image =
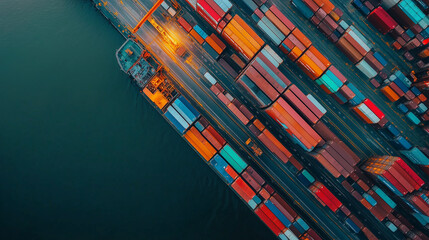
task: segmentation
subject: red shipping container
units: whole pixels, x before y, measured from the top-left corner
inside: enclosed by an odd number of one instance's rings
[[[424,181],[407,165],[400,157],[396,162],[412,177],[414,181],[415,181],[421,186],[425,185],[424,184]]]
[[[294,158],[293,156],[289,158],[289,160],[294,167],[297,168],[298,171],[300,171],[304,168],[303,167],[295,158],[295,156]]]
[[[372,11],[368,16],[368,20],[383,34],[386,34],[396,27],[398,24],[381,6]]]
[[[198,0],[197,3],[197,9],[198,7],[198,3],[201,6],[204,11],[206,11],[210,18],[214,20],[215,23],[217,23],[221,20],[221,16],[214,10],[212,6],[211,6],[204,0]]]
[[[329,198],[331,202],[335,205],[336,209],[334,212],[339,208],[343,205],[342,204],[325,186],[323,186],[320,188],[325,195]]]
[[[368,99],[369,98],[365,99],[363,103],[380,119],[384,118],[385,116],[383,112],[370,100]]]
[[[261,191],[259,193],[262,198],[266,200],[268,200],[270,198],[270,194],[264,189],[261,189]]]
[[[225,12],[221,9],[219,5],[216,4],[214,0],[203,0],[206,1],[209,6],[221,17],[224,16]]]
[[[287,28],[291,31],[295,29],[295,26],[282,12],[273,4],[270,8],[269,10],[273,12],[276,17],[283,23],[285,24]]]
[[[351,212],[348,208],[343,205],[343,206],[340,207],[340,210],[347,216],[348,216],[352,213]]]
[[[179,19],[177,20],[181,27],[182,26],[185,30],[186,32],[190,32],[192,30],[192,26],[182,17],[179,17],[181,18],[177,18]]]
[[[274,223],[261,209],[261,207],[260,207],[255,210],[255,214],[266,224],[275,235],[279,235],[281,232],[281,231]]]
[[[289,89],[283,94],[286,98],[295,108],[296,109],[302,113],[302,114],[310,123],[315,124],[319,120],[304,104],[301,100],[299,100]]]
[[[243,113],[232,103],[228,104],[227,106],[233,113],[238,119],[246,125],[249,121]]]
[[[246,202],[250,201],[255,195],[255,192],[250,188],[248,184],[245,183],[241,177],[238,177],[231,185],[231,186]]]
[[[270,211],[267,206],[263,204],[260,208],[271,221],[282,231],[286,228],[282,222]]]
[[[404,195],[407,194],[407,190],[391,175],[388,171],[385,171],[382,175],[383,177],[393,185],[394,185],[399,192]]]
[[[412,196],[410,200],[414,203],[415,207],[417,207],[421,212],[427,216],[429,216],[429,205],[419,196]]]
[[[259,135],[258,138],[262,143],[280,159],[283,163],[287,163],[290,157],[291,157],[291,153],[271,134],[268,130],[264,130],[264,132]]]
[[[324,115],[308,98],[296,85],[291,85],[289,88],[294,94],[296,96],[315,114],[319,119]]]
[[[396,178],[400,184],[402,184],[407,191],[411,193],[414,189],[412,185],[408,182],[406,178],[402,176],[402,174],[393,166],[388,170],[392,175],[392,176]]]
[[[220,135],[212,126],[208,126],[207,129],[211,134],[211,135],[215,137],[216,139],[222,146],[226,144],[226,143],[225,139],[221,136]]]
[[[279,95],[279,94],[266,80],[256,69],[251,66],[246,70],[245,75],[247,76],[256,84],[260,90],[261,89],[273,102]]]
[[[407,182],[408,183],[416,190],[418,190],[420,187],[411,177],[399,164],[395,162],[392,166],[393,167],[404,177]]]
[[[334,212],[336,211],[335,206],[330,200],[321,190],[316,188],[314,191],[315,195],[330,209],[332,209],[330,210]]]
[[[216,29],[217,23],[217,21],[211,17],[201,5],[197,2],[196,7],[197,5],[197,11],[211,26],[215,29]],[[206,4],[204,1],[203,4]],[[213,12],[215,11],[213,10],[212,10]]]
[[[225,169],[226,172],[234,179],[235,179],[239,176],[238,175],[233,168],[228,165]]]

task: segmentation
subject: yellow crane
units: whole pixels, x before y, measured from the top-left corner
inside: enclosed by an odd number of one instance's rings
[[[133,29],[132,32],[133,34],[137,32],[141,26],[145,23],[157,8],[161,5],[164,0],[157,0],[157,1],[154,5],[145,15]]]

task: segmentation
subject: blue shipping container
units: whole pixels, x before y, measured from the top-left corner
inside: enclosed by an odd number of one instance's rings
[[[265,203],[265,204],[272,213],[287,227],[288,227],[292,224],[291,223],[281,211],[269,200],[268,199]]]

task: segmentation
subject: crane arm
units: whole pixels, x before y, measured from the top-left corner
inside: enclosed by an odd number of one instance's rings
[[[149,18],[157,8],[161,5],[164,0],[157,0],[157,1],[154,5],[146,14],[139,22],[132,31],[132,33],[136,33],[139,29]]]

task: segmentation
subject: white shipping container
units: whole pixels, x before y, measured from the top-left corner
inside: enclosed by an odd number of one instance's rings
[[[268,45],[267,44],[264,48],[278,63],[280,65],[283,61],[283,59]]]
[[[206,72],[204,75],[204,76],[212,85],[216,84],[217,81],[216,80],[209,72]]]

